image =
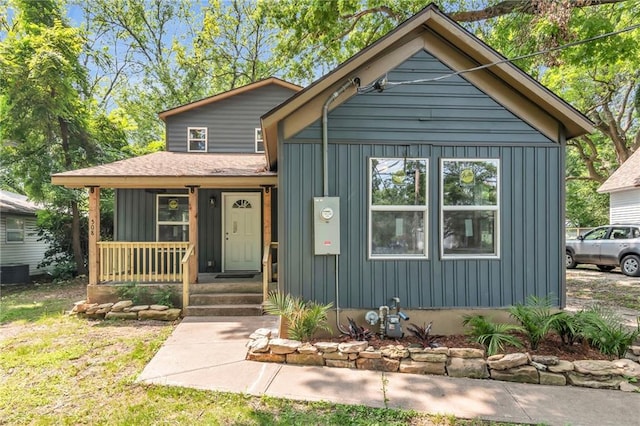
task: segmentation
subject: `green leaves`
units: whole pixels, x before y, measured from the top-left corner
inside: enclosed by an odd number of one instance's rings
[[[523,346],[519,339],[510,333],[517,332],[522,332],[523,328],[512,324],[500,323],[496,323],[486,318],[482,315],[466,315],[463,320],[463,325],[470,327],[469,335],[473,337],[476,341],[484,346],[489,356],[502,352],[507,345],[514,346],[520,348]]]
[[[309,341],[318,330],[323,330],[330,331],[327,321],[327,314],[332,306],[332,303],[325,305],[318,304],[312,301],[305,301],[300,298],[289,295],[276,292],[271,292],[264,304],[264,311],[270,314],[282,316],[288,323],[288,330],[289,338],[302,341]]]

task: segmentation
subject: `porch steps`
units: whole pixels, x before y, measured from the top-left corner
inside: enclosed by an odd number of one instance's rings
[[[222,280],[212,283],[200,283],[191,285],[190,288],[189,306],[185,309],[185,316],[259,316],[263,314],[262,307],[263,296],[262,295],[262,281],[238,281],[234,282]]]

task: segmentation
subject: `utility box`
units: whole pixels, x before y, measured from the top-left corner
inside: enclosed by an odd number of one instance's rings
[[[339,197],[314,197],[313,202],[314,244],[314,255],[336,255],[340,254],[340,222]]]

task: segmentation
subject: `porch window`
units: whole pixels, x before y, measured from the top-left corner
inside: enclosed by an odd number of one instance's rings
[[[427,258],[427,218],[428,208],[427,185],[428,160],[420,158],[369,158],[369,258],[380,259],[417,258]]]
[[[472,258],[499,257],[499,159],[441,159],[441,245],[443,258]]]
[[[157,241],[180,241],[185,242],[189,241],[189,214],[188,195],[176,194],[177,195],[159,194],[157,197]]]
[[[255,128],[255,152],[258,153],[264,153],[264,145],[262,133],[262,129],[260,128]]]
[[[8,217],[6,219],[6,243],[23,243],[25,239],[25,219]]]
[[[188,152],[207,152],[207,127],[188,127]]]

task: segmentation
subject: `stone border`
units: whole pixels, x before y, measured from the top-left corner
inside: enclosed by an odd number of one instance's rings
[[[150,320],[173,321],[179,318],[181,313],[181,309],[173,309],[163,305],[134,305],[131,300],[125,300],[114,303],[105,303],[101,304],[95,303],[87,303],[85,300],[74,303],[74,308],[70,311],[71,316],[76,314],[95,319],[113,319],[136,320]]]
[[[405,347],[401,345],[389,345],[376,350],[365,341],[304,343],[288,339],[272,338],[271,329],[262,328],[255,331],[250,337],[246,359],[254,361],[284,363],[297,365],[320,366],[418,374],[427,374],[480,379],[489,379],[513,382],[562,386],[568,385],[602,389],[612,389],[630,392],[640,392],[640,346],[632,346],[623,359],[611,361],[596,360],[566,361],[554,356],[531,356],[527,353],[499,354],[486,358],[484,350],[469,348],[435,348]]]

